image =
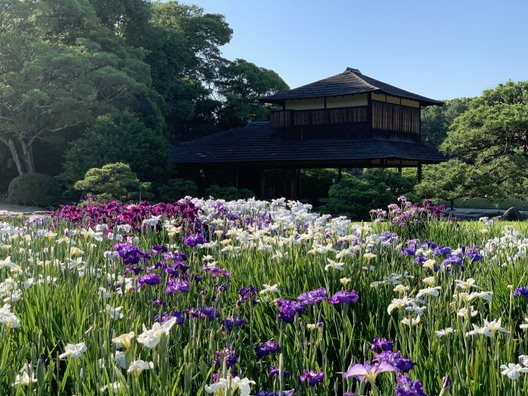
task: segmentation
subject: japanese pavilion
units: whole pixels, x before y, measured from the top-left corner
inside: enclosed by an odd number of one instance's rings
[[[287,195],[291,198],[299,197],[301,186],[300,170],[312,168],[338,168],[341,175],[341,168],[392,168],[415,167],[420,180],[422,164],[433,164],[446,160],[436,149],[421,143],[421,123],[420,111],[423,106],[442,105],[442,102],[412,93],[366,76],[356,69],[348,68],[342,73],[287,91],[260,98],[261,102],[280,106],[280,110],[272,111],[270,122],[255,122],[248,125],[179,144],[171,148],[170,159],[173,165],[187,174],[198,173],[221,176],[231,185],[248,188],[257,193],[260,198],[271,198],[274,194],[272,183],[266,176],[266,170],[277,169],[288,175]]]

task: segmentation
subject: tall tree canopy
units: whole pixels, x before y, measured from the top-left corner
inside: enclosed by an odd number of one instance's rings
[[[199,7],[180,4],[176,1],[116,0],[3,0],[0,5],[0,143],[0,160],[5,167],[7,153],[19,174],[43,171],[35,166],[47,162],[34,159],[35,147],[54,147],[58,161],[64,153],[62,180],[69,186],[90,167],[103,165],[104,161],[127,161],[135,172],[150,181],[161,180],[166,169],[166,150],[169,142],[193,138],[225,128],[266,117],[267,109],[255,105],[256,96],[288,87],[276,73],[243,60],[229,61],[222,57],[220,47],[230,41],[233,33],[223,15],[206,13]],[[140,149],[149,150],[148,159],[136,160]]]
[[[105,113],[117,107],[143,109],[145,114],[157,114],[155,92],[151,91],[149,67],[141,60],[142,52],[127,46],[124,41],[100,24],[90,3],[85,0],[44,0],[36,2],[21,2],[17,0],[5,0],[0,18],[0,25],[4,27],[0,48],[0,59],[5,60],[0,69],[0,141],[8,147],[20,174],[34,172],[33,145],[37,139],[47,140],[53,139],[53,135],[87,123],[96,115]]]

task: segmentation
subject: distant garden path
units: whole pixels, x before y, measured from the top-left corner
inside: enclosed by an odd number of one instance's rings
[[[30,206],[26,206],[9,204],[4,202],[0,202],[0,213],[4,211],[6,211],[10,214],[31,214],[39,212],[39,213],[45,211],[41,208]]]

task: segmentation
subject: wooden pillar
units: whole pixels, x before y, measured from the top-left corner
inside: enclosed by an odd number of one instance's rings
[[[295,199],[295,195],[296,189],[295,187],[296,183],[296,170],[295,168],[291,168],[289,174],[289,191],[290,199]]]
[[[417,167],[417,179],[419,183],[422,181],[422,165],[420,162]]]
[[[259,172],[260,181],[259,190],[259,197],[261,200],[266,198],[265,195],[265,190],[266,186],[265,179],[265,170],[263,167]]]

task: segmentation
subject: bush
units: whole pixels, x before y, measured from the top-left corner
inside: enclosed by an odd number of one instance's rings
[[[346,215],[352,218],[365,220],[370,219],[369,212],[372,208],[377,208],[384,207],[391,203],[396,201],[397,197],[401,195],[408,195],[412,192],[414,185],[413,177],[405,177],[394,171],[379,169],[368,169],[360,176],[350,176],[331,186],[328,193],[329,199],[323,210],[335,215]]]
[[[118,162],[111,164],[107,164],[100,168],[92,168],[87,171],[83,180],[77,181],[74,185],[74,189],[86,193],[91,193],[100,201],[104,201],[114,199],[125,201],[131,200],[137,198],[141,199],[141,194],[149,190],[150,184],[140,182],[135,173],[133,172],[128,164]]]
[[[173,179],[169,179],[166,183],[158,187],[158,199],[162,202],[174,202],[187,196],[195,197],[198,191],[198,187],[194,181],[177,178]]]
[[[336,215],[345,215],[355,219],[365,219],[369,218],[369,210],[372,208],[383,207],[389,204],[395,197],[381,185],[371,184],[367,179],[360,177],[352,177],[341,181],[331,186],[328,193],[329,197],[328,201],[324,209],[330,213]]]
[[[248,189],[239,189],[235,187],[229,186],[225,187],[221,187],[217,185],[212,185],[205,190],[205,197],[212,197],[218,199],[233,200],[251,198],[255,196],[255,193]]]
[[[39,173],[31,173],[18,176],[13,179],[8,186],[8,200],[10,203],[24,205],[32,205],[42,207],[46,207],[56,205],[59,201],[61,197],[61,190],[58,182],[54,177]]]

